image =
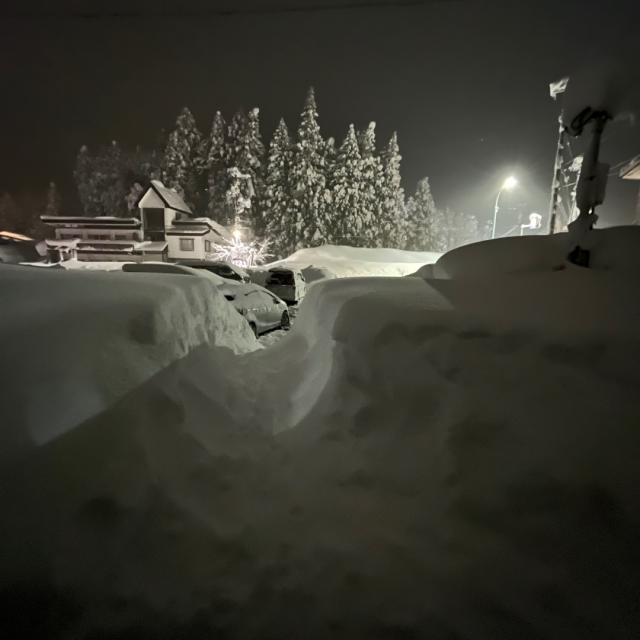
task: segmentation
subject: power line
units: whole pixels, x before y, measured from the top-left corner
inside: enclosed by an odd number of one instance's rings
[[[0,18],[70,18],[93,19],[97,18],[182,17],[224,17],[252,15],[311,13],[359,9],[390,8],[407,8],[431,4],[449,2],[473,2],[477,0],[366,0],[362,2],[336,2],[329,4],[319,4],[308,6],[299,6],[291,5],[276,7],[261,7],[242,9],[235,8],[223,9],[211,9],[151,10],[101,11],[89,10],[67,11],[60,10],[38,11],[20,10],[14,11],[0,10]]]

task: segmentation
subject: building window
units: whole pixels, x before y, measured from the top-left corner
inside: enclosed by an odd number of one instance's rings
[[[209,240],[205,240],[204,243],[205,248],[205,252],[210,253],[211,251],[211,243]]]
[[[128,238],[127,234],[115,234],[114,238],[116,239],[114,240],[124,241],[128,240]]]
[[[194,239],[190,238],[180,238],[180,250],[183,251],[194,251]]]
[[[109,234],[91,234],[87,237],[91,240],[109,240],[110,238]]]

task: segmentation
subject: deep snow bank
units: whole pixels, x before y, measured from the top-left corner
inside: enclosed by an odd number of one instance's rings
[[[3,423],[1,455],[9,455],[13,447],[44,443],[105,409],[113,402],[200,344],[209,343],[241,353],[257,348],[257,344],[245,322],[206,279],[151,274],[78,272],[5,266],[0,269],[0,343],[2,351],[0,366]]]
[[[441,256],[431,270],[427,269],[417,275],[439,278],[462,278],[485,279],[504,274],[519,274],[556,271],[574,267],[566,258],[574,246],[572,233],[561,233],[551,236],[547,235],[524,237],[512,237],[480,242],[457,248]],[[621,226],[587,231],[580,239],[580,246],[590,251],[590,269],[626,272],[632,271],[640,272],[640,226]]]
[[[343,246],[324,245],[320,247],[300,250],[283,260],[274,263],[267,266],[293,266],[297,268],[314,267],[326,269],[336,277],[381,276],[403,276],[414,272],[423,265],[435,262],[441,254],[430,252],[416,252],[382,248],[358,248]]]
[[[217,352],[203,346],[158,374],[100,415],[0,470],[0,590],[5,602],[39,603],[40,617],[29,621],[38,632],[56,623],[57,637],[270,638],[579,639],[636,638],[638,626],[640,503],[639,361],[640,279],[637,273],[574,269],[498,275],[483,280],[341,279],[312,286],[293,331],[273,348],[235,358],[221,367]],[[42,603],[57,605],[49,618]]]

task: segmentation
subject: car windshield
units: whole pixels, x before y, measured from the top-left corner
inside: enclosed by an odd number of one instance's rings
[[[222,265],[217,265],[213,266],[209,266],[203,267],[206,269],[222,277],[236,280],[240,280],[239,275],[229,267]]]
[[[269,278],[267,284],[278,285],[294,285],[294,277],[292,273],[273,273]]]

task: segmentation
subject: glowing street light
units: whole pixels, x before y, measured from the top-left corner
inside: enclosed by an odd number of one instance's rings
[[[492,239],[494,239],[496,231],[497,216],[499,208],[499,199],[501,194],[505,189],[509,190],[516,186],[518,182],[516,178],[510,175],[505,181],[502,187],[499,191],[497,195],[495,207],[494,212],[494,217],[492,233]]]
[[[241,233],[237,228],[233,233],[234,237],[237,239],[239,239],[241,237]]]

